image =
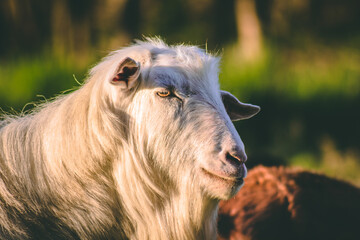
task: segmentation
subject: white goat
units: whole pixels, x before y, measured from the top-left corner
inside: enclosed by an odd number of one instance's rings
[[[88,80],[77,90],[35,109],[32,113],[23,117],[5,116],[0,129],[0,239],[215,239],[218,200],[231,198],[241,186],[246,175],[244,146],[231,121],[248,118],[260,111],[257,106],[242,103],[229,93],[218,89],[218,59],[195,47],[182,45],[170,47],[158,39],[149,39],[112,53],[91,70]]]

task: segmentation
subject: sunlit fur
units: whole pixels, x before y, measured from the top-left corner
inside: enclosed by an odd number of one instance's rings
[[[225,187],[202,177],[199,173],[199,166],[206,161],[213,161],[216,154],[221,150],[222,142],[226,136],[234,136],[242,144],[221,102],[218,83],[218,59],[195,47],[182,45],[170,47],[157,39],[149,39],[112,53],[92,69],[86,82],[77,90],[38,107],[31,113],[23,117],[5,116],[0,123],[0,239],[166,239],[215,239],[218,199],[230,198],[240,186]],[[141,76],[134,88],[124,92],[110,82],[124,57],[130,57],[141,63]],[[162,98],[155,94],[160,87],[171,84],[183,98],[182,102],[175,98]]]

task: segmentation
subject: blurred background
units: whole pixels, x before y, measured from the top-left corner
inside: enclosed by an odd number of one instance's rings
[[[31,109],[34,104],[27,104],[50,98],[83,82],[88,70],[110,51],[130,44],[133,39],[141,39],[145,36],[160,36],[170,44],[183,42],[196,45],[222,55],[220,81],[223,89],[231,91],[242,101],[260,105],[263,110],[253,119],[236,123],[236,127],[244,140],[249,157],[248,166],[252,167],[259,164],[296,166],[324,173],[360,185],[360,1],[354,0],[122,0],[0,0],[0,107],[4,112],[25,111]]]

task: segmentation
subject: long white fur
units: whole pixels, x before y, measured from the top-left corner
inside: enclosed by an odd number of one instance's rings
[[[22,117],[6,116],[0,123],[0,235],[15,239],[25,239],[33,237],[27,223],[32,222],[36,225],[39,215],[45,219],[57,219],[59,229],[70,229],[71,234],[60,236],[65,238],[98,239],[215,239],[218,197],[206,189],[206,184],[197,176],[198,159],[221,143],[214,142],[219,132],[234,131],[220,99],[218,81],[218,59],[195,47],[179,45],[171,48],[158,39],[149,39],[112,53],[92,69],[86,83],[77,90],[35,109],[32,113]],[[127,96],[109,82],[117,70],[119,63],[126,57],[131,57],[141,64],[142,82]],[[165,104],[154,94],[154,90],[164,78],[174,82],[177,87],[188,89],[187,94],[199,96],[179,116],[175,109],[178,103]]]

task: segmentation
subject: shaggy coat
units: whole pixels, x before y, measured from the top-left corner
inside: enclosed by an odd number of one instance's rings
[[[218,65],[219,59],[196,47],[182,45],[171,47],[157,39],[150,39],[112,53],[92,69],[87,80],[79,89],[34,109],[32,113],[24,116],[5,116],[0,123],[0,239],[215,239],[218,200],[231,198],[239,189],[246,175],[244,146],[231,121],[249,118],[259,111],[258,107],[240,102],[228,92],[220,91],[218,83]]]
[[[360,189],[344,182],[321,175],[305,171],[287,169],[283,167],[277,167],[268,168],[260,166],[249,171],[245,186],[235,197],[228,201],[221,202],[219,208],[219,218],[218,223],[220,239],[266,240],[301,240],[305,239],[314,240],[324,239],[331,240],[360,240]]]

